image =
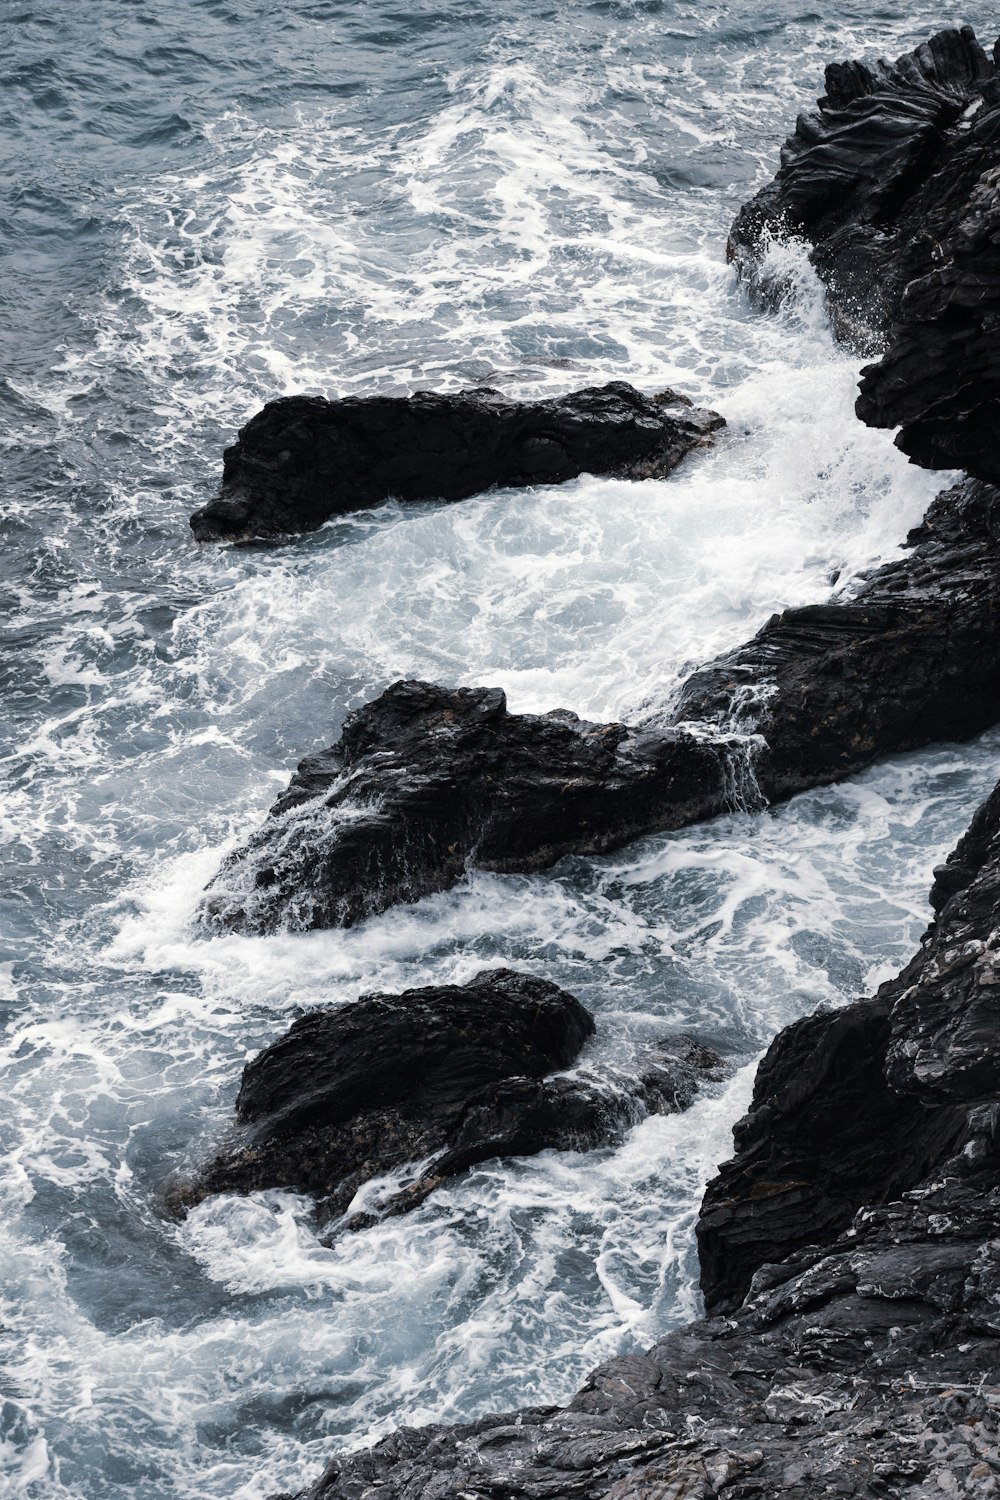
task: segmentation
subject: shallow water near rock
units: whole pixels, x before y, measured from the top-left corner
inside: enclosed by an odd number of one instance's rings
[[[831,340],[818,287],[795,248],[779,251],[798,293],[780,317],[750,311],[723,259],[734,208],[775,168],[779,144],[832,58],[903,50],[949,19],[931,7],[601,3],[538,7],[181,0],[172,10],[97,0],[76,13],[16,6],[3,22],[4,142],[14,166],[0,212],[5,637],[2,1140],[0,1487],[34,1500],[264,1495],[305,1482],[331,1452],[408,1423],[566,1399],[598,1358],[645,1345],[697,1309],[692,1227],[702,1189],[749,1097],[754,1057],[794,1016],[862,994],[906,960],[927,920],[930,872],[995,781],[1000,735],[884,763],[851,783],[530,877],[473,876],[456,890],[341,932],[205,938],[192,922],[200,891],[224,855],[257,824],[299,757],[334,740],[346,712],[401,675],[503,686],[515,711],[568,707],[591,717],[656,718],[691,668],[754,632],[776,608],[818,600],[892,552],[946,477],[921,473],[852,416],[857,363]],[[160,1213],[161,1186],[228,1122],[242,1064],[304,1008],[469,976],[489,964],[522,966],[565,986],[596,1014],[600,1036],[579,1067],[626,1063],[634,1043],[683,1027],[729,1055],[735,1074],[683,1116],[645,1120],[613,1149],[483,1164],[409,1215],[323,1247],[304,1201],[280,1192],[207,1201],[178,1226]],[[264,400],[285,392],[407,391],[489,381],[520,397],[614,379],[680,388],[728,417],[722,439],[662,482],[595,481],[345,518],[276,551],[195,548],[186,517],[214,491],[223,447]],[[977,6],[964,15],[991,44],[990,13]]]

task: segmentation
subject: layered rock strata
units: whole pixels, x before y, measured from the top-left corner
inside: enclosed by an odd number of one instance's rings
[[[750,1114],[736,1129],[737,1155],[709,1188],[699,1228],[708,1316],[666,1337],[644,1354],[619,1357],[598,1368],[566,1409],[527,1409],[456,1427],[404,1428],[369,1450],[336,1458],[300,1500],[365,1500],[459,1495],[477,1500],[809,1500],[819,1495],[930,1500],[943,1495],[982,1500],[1000,1493],[1000,794],[999,785],[935,880],[937,916],[912,963],[872,999],[799,1021],[775,1040],[760,1067]]]
[[[703,1080],[720,1076],[721,1060],[688,1037],[669,1038],[642,1053],[630,1078],[614,1073],[601,1080],[552,1075],[572,1064],[595,1030],[592,1016],[572,995],[541,979],[500,968],[482,973],[469,983],[366,996],[339,1009],[308,1013],[246,1066],[236,1103],[237,1132],[195,1177],[171,1188],[171,1208],[188,1207],[210,1194],[282,1187],[308,1192],[316,1198],[321,1222],[341,1220],[364,1185],[375,1184],[366,1201],[357,1203],[344,1227],[356,1228],[418,1205],[441,1181],[488,1157],[534,1154],[545,1149],[587,1149],[610,1138],[645,1112],[667,1113],[688,1107]],[[378,1182],[401,1168],[410,1168],[401,1178]]]
[[[399,682],[348,718],[338,744],[303,761],[261,830],[231,857],[210,888],[203,914],[208,923],[248,932],[343,925],[453,885],[471,867],[508,873],[542,869],[566,854],[605,852],[649,832],[683,826],[737,805],[761,805],[857,772],[882,754],[972,736],[1000,718],[1000,491],[972,481],[938,497],[905,553],[878,570],[849,597],[776,615],[752,640],[692,677],[667,725],[633,730],[621,724],[590,724],[565,711],[536,716],[510,714],[500,689],[448,689],[418,682]]]
[[[627,478],[666,476],[694,448],[709,441],[725,420],[670,389],[649,398],[622,381],[534,403],[513,401],[488,387],[451,394],[420,392],[410,397],[352,397],[332,401],[319,397],[293,396],[272,401],[240,431],[237,443],[225,451],[221,493],[190,518],[198,541],[251,539],[314,530],[332,516],[374,506],[392,497],[403,501],[463,499],[498,486],[559,483],[585,472]]]

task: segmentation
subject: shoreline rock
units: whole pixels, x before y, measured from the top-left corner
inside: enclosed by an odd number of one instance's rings
[[[596,1370],[567,1408],[532,1408],[451,1427],[402,1428],[369,1449],[336,1457],[298,1500],[349,1500],[457,1494],[513,1500],[632,1500],[813,1500],[817,1495],[928,1500],[942,1493],[968,1500],[1000,1496],[1000,1004],[1000,784],[936,879],[937,916],[911,963],[873,998],[799,1021],[776,1038],[761,1066],[750,1114],[737,1128],[737,1154],[708,1190],[699,1230],[710,1315],[667,1336],[646,1352],[612,1359]]]
[[[353,1230],[417,1206],[445,1179],[489,1157],[535,1154],[545,1149],[584,1150],[611,1139],[646,1113],[668,1113],[688,1108],[704,1079],[721,1077],[719,1056],[687,1037],[668,1038],[644,1052],[629,1080],[555,1076],[574,1062],[595,1031],[593,1016],[571,995],[543,979],[504,969],[484,971],[466,984],[428,987],[396,995],[372,994],[334,1010],[309,1012],[245,1066],[236,1104],[237,1129],[216,1156],[187,1181],[173,1184],[166,1198],[173,1212],[188,1208],[211,1194],[281,1187],[307,1192],[316,1198],[320,1221]],[[373,1189],[345,1221],[353,1199],[370,1183]],[[400,1168],[410,1168],[403,1181],[379,1182]]]
[[[827,289],[831,318],[841,335],[872,353],[898,316],[906,286],[935,269],[941,243],[964,213],[967,201],[986,165],[975,115],[996,92],[996,67],[968,27],[944,30],[894,63],[850,61],[826,67],[826,91],[815,110],[802,113],[781,152],[781,165],[774,179],[742,207],[731,229],[727,251],[753,294],[766,302],[781,294],[761,266],[770,240],[796,235],[810,243],[810,259]]]
[[[989,59],[969,27],[941,32],[895,62],[830,64],[817,111],[802,114],[784,147],[777,177],[741,209],[730,233],[728,252],[753,296],[764,302],[779,300],[783,290],[765,264],[771,241],[801,235],[811,246],[809,257],[826,288],[828,307],[836,333],[878,360],[862,370],[857,415],[870,426],[900,429],[895,444],[915,462],[930,469],[959,469],[990,483],[1000,482],[1000,359],[995,332],[1000,321],[1000,40]]]
[[[559,397],[519,403],[488,387],[448,394],[421,392],[409,397],[285,397],[268,403],[240,432],[236,443],[225,451],[221,493],[189,519],[197,541],[246,540],[315,530],[332,516],[375,506],[393,497],[403,501],[464,499],[497,486],[561,483],[582,473],[639,479],[666,476],[695,447],[705,445],[725,421],[717,413],[695,406],[684,396],[670,389],[648,398],[623,381]]]
[[[992,164],[979,178],[964,207],[960,220],[937,247],[935,269],[906,286],[887,350],[879,362],[863,368],[856,414],[871,427],[900,428],[894,443],[916,463],[930,469],[960,468],[992,484],[1000,481],[1000,354],[996,335],[1000,315],[1000,79],[991,84],[990,97],[971,124],[967,151]]]
[[[687,826],[738,805],[757,807],[854,774],[885,753],[969,738],[1000,720],[1000,491],[971,480],[939,496],[910,538],[910,551],[877,570],[850,598],[775,615],[752,640],[691,676],[668,725],[633,729],[621,724],[592,725],[563,710],[544,715],[512,715],[499,688],[451,689],[402,681],[348,717],[339,743],[303,761],[263,827],[232,855],[208,888],[201,918],[211,926],[253,933],[351,924],[388,908],[453,886],[470,867],[506,873],[542,870],[568,854],[606,852],[648,833]]]

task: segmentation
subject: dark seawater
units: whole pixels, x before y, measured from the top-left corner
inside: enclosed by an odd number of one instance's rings
[[[816,283],[795,246],[776,250],[798,291],[780,317],[748,310],[723,259],[734,208],[774,170],[781,141],[833,57],[903,50],[948,21],[970,20],[991,43],[989,9],[849,4],[449,3],[95,0],[64,6],[7,2],[0,12],[0,371],[4,722],[0,1243],[0,1494],[87,1500],[252,1499],[305,1482],[336,1446],[364,1443],[397,1425],[567,1398],[598,1359],[645,1344],[698,1309],[691,1232],[700,1192],[748,1098],[754,1056],[795,1015],[861,994],[908,956],[926,920],[929,872],[995,779],[1000,736],[889,761],[847,785],[524,879],[474,875],[461,888],[342,933],[206,939],[191,921],[200,890],[225,852],[257,823],[298,757],[334,738],[346,712],[400,675],[503,685],[514,708],[655,717],[692,665],[753,632],[776,607],[817,599],[893,550],[939,485],[852,418],[856,364],[831,341]],[[204,1204],[181,1226],[160,1215],[159,1189],[228,1119],[242,1061],[306,1007],[471,973],[504,961],[562,981],[599,1014],[597,1065],[679,1025],[722,1047],[740,1065],[733,1081],[680,1118],[646,1120],[616,1150],[483,1164],[409,1216],[323,1248],[302,1200],[280,1192]],[[275,551],[196,549],[185,520],[217,483],[222,448],[265,399],[286,391],[358,392],[491,382],[520,395],[613,379],[682,387],[730,417],[724,440],[661,483],[594,481],[346,519]]]

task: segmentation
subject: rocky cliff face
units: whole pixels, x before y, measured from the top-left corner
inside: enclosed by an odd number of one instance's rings
[[[996,69],[969,27],[943,31],[895,62],[837,62],[826,69],[826,91],[814,111],[802,113],[782,152],[777,177],[742,208],[730,232],[728,252],[752,289],[768,295],[781,290],[768,280],[762,265],[770,242],[792,234],[808,241],[811,260],[828,289],[834,325],[863,343],[877,344],[898,314],[905,286],[933,269],[939,245],[960,217],[983,168],[979,149],[970,139],[972,123],[996,88]]]
[[[932,469],[960,468],[994,483],[1000,478],[1000,350],[996,333],[1000,327],[1000,163],[1000,81],[994,81],[978,115],[972,120],[965,149],[979,161],[994,163],[980,173],[963,207],[936,248],[934,269],[907,284],[883,359],[863,371],[857,413],[868,425],[900,429],[896,443],[915,462]]]
[[[739,801],[756,806],[853,773],[885,753],[972,735],[1000,719],[1000,491],[971,481],[938,498],[912,540],[912,549],[876,572],[853,596],[776,615],[755,638],[689,679],[670,725],[643,729],[585,723],[569,712],[513,716],[500,689],[449,689],[419,682],[399,682],[348,719],[340,743],[302,763],[262,829],[235,853],[211,886],[203,911],[208,923],[244,931],[350,925],[366,916],[453,885],[470,865],[502,872],[538,870],[567,854],[607,851],[650,831],[679,827],[711,816]]]
[[[671,1037],[641,1053],[629,1078],[617,1071],[598,1078],[555,1076],[572,1064],[596,1030],[590,1013],[571,995],[541,978],[498,968],[483,972],[467,984],[431,987],[395,995],[366,995],[353,1004],[305,1015],[245,1067],[236,1103],[236,1129],[214,1157],[188,1181],[174,1184],[167,1197],[172,1210],[183,1209],[213,1193],[285,1187],[313,1194],[322,1223],[341,1220],[341,1227],[356,1228],[418,1205],[444,1179],[490,1157],[533,1154],[546,1149],[585,1150],[617,1134],[647,1111],[665,1113],[688,1107],[705,1077],[720,1077],[721,1059],[688,1037]],[[364,1206],[350,1207],[359,1190],[376,1183]],[[377,1181],[407,1166],[405,1178]]]
[[[945,31],[895,62],[831,64],[826,73],[827,91],[815,112],[802,115],[782,152],[782,165],[775,179],[742,209],[730,233],[729,251],[752,291],[767,298],[782,294],[766,269],[769,242],[793,233],[810,243],[810,258],[825,284],[834,327],[855,344],[882,357],[863,372],[857,413],[869,425],[900,429],[896,444],[915,461],[928,468],[959,469],[995,484],[1000,478],[1000,365],[996,335],[1000,320],[1000,84],[995,61],[985,53],[969,27]]]

